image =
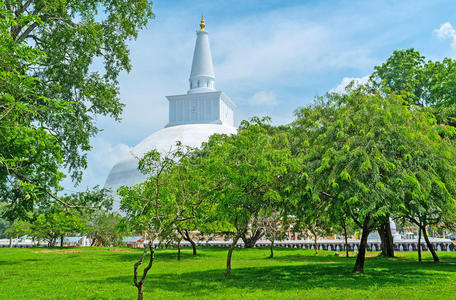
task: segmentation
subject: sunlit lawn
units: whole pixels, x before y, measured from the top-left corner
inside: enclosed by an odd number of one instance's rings
[[[354,258],[338,257],[334,256],[334,252],[322,251],[317,256],[310,250],[275,248],[275,259],[268,259],[269,252],[268,248],[238,249],[234,252],[232,276],[228,279],[224,277],[225,260],[227,249],[219,248],[201,248],[197,256],[193,257],[190,249],[184,249],[181,262],[176,260],[176,253],[174,249],[156,251],[156,259],[145,284],[145,299],[314,299],[456,299],[456,252],[450,253],[440,252],[442,262],[436,264],[430,261],[430,254],[424,253],[425,261],[419,264],[416,260],[416,253],[396,252],[399,258],[389,259],[378,257],[367,258],[364,275],[351,275]],[[37,248],[35,249],[0,249],[0,299],[135,299],[136,289],[132,282],[133,265],[140,255],[141,251],[127,248],[114,251],[104,248],[47,249]]]

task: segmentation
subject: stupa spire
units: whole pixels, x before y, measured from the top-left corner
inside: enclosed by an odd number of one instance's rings
[[[215,76],[214,72],[210,47],[207,31],[205,29],[206,25],[203,16],[200,23],[200,30],[196,32],[197,34],[190,77],[189,80],[190,88],[188,93],[197,93],[204,92],[215,91]]]
[[[205,29],[205,24],[203,16],[201,18],[200,26],[200,30],[204,31]]]

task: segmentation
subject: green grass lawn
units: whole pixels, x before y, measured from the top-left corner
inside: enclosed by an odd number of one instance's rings
[[[435,264],[428,253],[424,253],[425,262],[420,263],[416,262],[416,252],[406,253],[397,252],[398,258],[390,259],[378,257],[367,258],[364,275],[355,275],[351,273],[355,258],[335,257],[334,252],[322,251],[316,256],[311,250],[276,248],[274,259],[268,259],[269,252],[268,248],[236,249],[233,255],[231,278],[224,278],[224,272],[227,249],[217,248],[201,248],[197,257],[193,257],[190,249],[184,249],[181,262],[176,260],[176,250],[156,250],[156,259],[146,281],[144,292],[145,299],[329,299],[456,299],[456,253],[439,253],[443,261]],[[136,291],[132,281],[133,265],[140,255],[141,250],[127,249],[112,251],[106,248],[77,248],[46,251],[50,249],[34,248],[36,249],[0,249],[0,299],[135,299]]]

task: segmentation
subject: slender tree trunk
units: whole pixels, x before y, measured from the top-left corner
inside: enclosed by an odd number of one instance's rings
[[[359,247],[359,251],[357,257],[354,268],[353,273],[364,273],[364,267],[366,248],[367,242],[367,238],[370,232],[369,224],[370,220],[370,216],[366,216],[366,217],[363,224],[362,233],[361,239]]]
[[[274,254],[273,252],[274,240],[272,240],[270,246],[270,258],[273,258]]]
[[[344,248],[345,246],[346,255],[347,259],[349,256],[348,241],[347,231],[345,223],[344,222],[343,228],[344,226],[344,231],[345,243]]]
[[[148,244],[148,247],[145,247],[144,251],[139,261],[134,264],[134,283],[137,288],[138,292],[138,300],[143,300],[143,285],[146,278],[148,272],[152,266],[152,264],[154,260],[154,250],[152,242],[152,237],[151,240]],[[144,268],[143,273],[143,274],[140,281],[138,281],[138,267],[142,264],[146,254],[147,254],[148,250],[150,251],[150,257],[148,265]]]
[[[420,262],[422,261],[421,248],[421,228],[419,225],[418,232],[418,261]]]
[[[434,262],[439,262],[439,259],[435,250],[433,246],[429,240],[429,239],[426,233],[425,226],[424,224],[421,228],[422,229],[424,238],[428,248],[430,251],[432,255]]]
[[[138,300],[143,300],[143,285],[139,285],[141,286],[137,287],[138,291]]]
[[[12,248],[13,247],[12,243],[12,239],[10,236],[9,241],[9,248]]]
[[[318,252],[318,245],[317,234],[313,233],[314,237],[315,255],[316,254],[317,256]]]
[[[394,246],[389,217],[387,217],[387,220],[378,227],[378,232],[380,236],[381,240],[381,248],[382,252],[381,255],[387,257],[394,257]]]
[[[178,247],[178,254],[177,259],[180,260],[181,258],[181,241],[179,240],[177,245]]]
[[[193,252],[193,255],[197,255],[197,249],[196,244],[191,238],[189,242],[191,243]]]
[[[185,232],[184,239],[189,242],[190,242],[191,245],[193,250],[193,255],[197,255],[197,251],[196,244],[190,236],[187,229],[186,231],[185,229],[184,234]]]
[[[91,247],[94,246],[97,240],[97,237],[98,233],[96,230],[92,240],[90,247],[91,245]]]
[[[241,236],[237,235],[236,236],[233,240],[231,245],[230,246],[227,257],[226,272],[225,276],[227,277],[230,275],[231,269],[231,263],[232,253],[240,237]]]
[[[63,248],[64,241],[64,237],[62,234],[60,237],[60,247]]]

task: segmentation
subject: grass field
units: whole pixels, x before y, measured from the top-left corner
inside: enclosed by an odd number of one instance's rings
[[[269,252],[268,248],[240,249],[235,250],[232,264],[233,268],[231,278],[224,278],[224,271],[227,249],[201,248],[197,257],[193,257],[190,249],[184,249],[182,260],[176,261],[176,250],[157,250],[155,262],[146,281],[144,293],[145,299],[411,299],[456,299],[456,252],[450,253],[440,252],[442,262],[435,264],[428,253],[424,254],[425,261],[421,263],[416,262],[416,252],[406,253],[397,252],[398,258],[390,259],[379,257],[367,257],[364,275],[355,275],[351,273],[355,258],[336,257],[333,252],[323,251],[317,256],[310,250],[275,248],[276,259],[268,259]],[[132,282],[133,265],[140,255],[140,250],[96,248],[50,249],[34,248],[36,249],[0,249],[0,299],[136,299],[136,289]]]

